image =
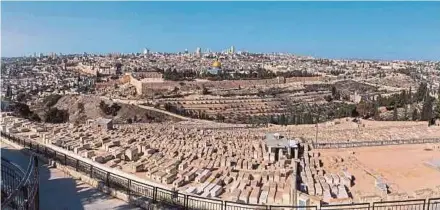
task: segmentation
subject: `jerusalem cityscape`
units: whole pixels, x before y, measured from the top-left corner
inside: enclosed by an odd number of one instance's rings
[[[335,58],[291,52],[257,52],[237,43],[223,46],[197,46],[167,51],[141,45],[136,52],[88,52],[74,53],[54,51],[27,51],[16,56],[1,56],[1,104],[2,208],[9,209],[216,209],[327,209],[440,210],[440,61],[429,59],[361,59]]]

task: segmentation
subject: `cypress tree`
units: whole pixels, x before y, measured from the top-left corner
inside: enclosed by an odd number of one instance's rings
[[[414,108],[412,115],[412,120],[414,121],[418,120],[418,112],[416,108]]]

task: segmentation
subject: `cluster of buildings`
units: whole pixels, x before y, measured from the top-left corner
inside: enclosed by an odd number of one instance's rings
[[[301,143],[314,141],[335,142],[357,142],[383,140],[437,138],[440,134],[438,127],[427,127],[426,123],[398,122],[374,124],[374,122],[354,123],[350,120],[322,124],[279,127],[250,128],[196,120],[176,123],[123,124],[115,125],[112,119],[88,119],[86,124],[40,124],[3,114],[1,131],[60,147],[104,165],[134,174],[156,185],[203,197],[216,198],[236,202],[258,204],[291,204],[296,194],[293,189],[298,189],[329,203],[346,203],[352,201],[353,176],[346,170],[328,172],[323,169],[319,152],[310,149],[310,145]],[[98,94],[89,90],[104,88],[102,95],[126,88],[131,90],[118,96],[124,98],[128,95],[142,95],[159,104],[171,104],[195,112],[202,111],[214,116],[219,112],[227,117],[278,115],[286,112],[296,103],[327,103],[325,99],[333,94],[326,85],[339,85],[342,97],[348,97],[348,103],[357,103],[362,99],[373,99],[381,91],[393,93],[412,87],[414,91],[419,81],[427,82],[431,90],[437,90],[440,85],[440,62],[332,60],[281,54],[261,54],[239,53],[232,47],[220,53],[204,52],[199,48],[193,53],[156,53],[146,49],[139,54],[79,55],[42,55],[29,58],[2,59],[2,90],[2,97],[8,97],[14,100],[35,102],[47,95],[77,93],[83,90],[90,94]],[[248,75],[257,68],[275,72],[301,71],[313,73],[314,77],[282,77],[263,79],[250,79],[215,81],[196,79],[192,81],[169,81],[164,78],[164,71],[188,72],[214,75],[224,72],[234,72]],[[186,96],[156,98],[148,96],[167,92],[178,93]],[[378,179],[375,184],[378,189],[387,190],[387,182]],[[270,90],[275,90],[283,96],[278,98]],[[282,137],[281,133],[301,138]],[[202,92],[208,88],[212,96]],[[335,163],[344,161],[336,158]],[[212,125],[212,129],[203,126]]]
[[[81,74],[77,72],[65,69],[62,59],[56,60],[49,57],[44,57],[42,58],[25,58],[18,60],[2,62],[2,90],[6,90],[10,89],[10,93],[6,91],[2,91],[2,97],[23,102],[53,94],[62,94],[75,93],[85,88],[92,89],[94,88],[95,79]],[[12,94],[8,96],[5,94]]]
[[[426,81],[431,90],[437,90],[440,84],[440,64],[436,62],[410,61],[376,61],[354,60],[339,60],[321,59],[284,54],[264,54],[236,53],[234,46],[222,53],[210,52],[202,53],[200,48],[194,53],[179,53],[175,54],[151,52],[145,48],[144,53],[132,54],[120,54],[98,55],[87,54],[77,55],[51,55],[10,59],[2,58],[2,76],[5,82],[1,85],[6,89],[9,84],[15,92],[38,90],[38,92],[67,91],[73,91],[77,82],[78,72],[82,73],[83,86],[94,86],[94,77],[99,76],[120,77],[127,73],[132,74],[134,78],[139,78],[135,75],[148,74],[149,71],[159,73],[165,71],[189,72],[217,74],[222,71],[233,72],[245,74],[260,68],[275,72],[302,71],[313,73],[331,79],[350,79],[380,86],[386,86],[391,84],[408,89],[411,85],[415,90],[418,83],[410,81]],[[144,83],[156,83],[161,76],[141,76],[140,80],[148,78]],[[104,81],[112,79],[104,77]]]

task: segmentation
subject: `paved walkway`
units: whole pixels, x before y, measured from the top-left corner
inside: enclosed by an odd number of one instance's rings
[[[117,210],[140,209],[128,204],[121,200],[114,198],[99,191],[78,180],[75,180],[65,174],[61,171],[55,168],[48,168],[47,165],[40,164],[39,168],[40,176],[40,209],[47,210],[110,210],[108,209]],[[6,144],[2,141],[1,144],[1,156],[17,164],[25,170],[26,170],[30,157],[24,153],[10,145]]]

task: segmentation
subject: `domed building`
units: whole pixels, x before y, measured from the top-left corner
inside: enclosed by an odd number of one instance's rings
[[[222,64],[217,60],[213,62],[211,68],[206,70],[200,73],[208,73],[214,75],[216,75],[220,73],[221,72],[221,68]]]
[[[212,64],[212,68],[216,68],[221,69],[221,63],[219,61],[216,61]]]

